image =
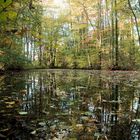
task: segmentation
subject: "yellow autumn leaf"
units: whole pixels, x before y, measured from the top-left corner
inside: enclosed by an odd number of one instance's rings
[[[7,12],[8,18],[12,20],[16,18],[17,14],[17,13],[13,11],[9,11]]]
[[[13,108],[13,106],[11,105],[7,105],[6,108]]]
[[[15,101],[11,101],[13,102],[4,102],[9,105],[14,105],[15,103]]]

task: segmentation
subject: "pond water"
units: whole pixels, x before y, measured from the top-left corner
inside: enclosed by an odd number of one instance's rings
[[[109,71],[98,71],[66,70],[35,70],[37,71],[15,72],[17,73],[12,72],[5,75],[0,76],[0,139],[23,140],[33,140],[31,139],[40,140],[136,140],[140,139],[140,130],[139,132],[140,124],[140,72],[131,72],[117,71],[113,72]]]

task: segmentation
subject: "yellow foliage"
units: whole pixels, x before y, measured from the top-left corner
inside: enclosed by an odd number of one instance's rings
[[[7,37],[3,39],[2,43],[3,45],[8,46],[12,44],[12,39],[8,37]]]
[[[4,55],[4,51],[0,50],[0,56]]]

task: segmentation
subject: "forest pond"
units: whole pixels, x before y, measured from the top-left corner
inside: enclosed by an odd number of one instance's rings
[[[37,140],[136,140],[140,139],[140,72],[114,71],[116,72],[111,71],[69,70],[33,70],[35,71],[15,72],[10,72],[7,74],[0,76],[0,139],[13,140],[30,140],[34,139]]]

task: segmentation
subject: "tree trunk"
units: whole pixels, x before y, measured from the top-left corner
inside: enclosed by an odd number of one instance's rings
[[[42,45],[41,40],[42,42],[41,38],[39,40],[40,47],[39,45],[39,64],[41,67],[42,63]],[[41,36],[41,32],[40,30],[39,35]]]
[[[101,12],[101,5],[102,1],[100,0],[98,2],[98,30],[97,28],[98,32],[98,41],[99,47],[98,56],[99,64],[98,69],[100,70],[101,69],[102,61],[102,53],[101,48],[102,50],[102,32],[101,34],[102,29],[102,25],[100,24],[102,24],[102,20],[101,15],[102,17]]]
[[[118,42],[118,16],[116,6],[117,8],[117,1],[115,0],[114,5],[115,3],[115,18],[114,16],[115,20],[115,67],[118,69],[119,53]]]
[[[112,62],[112,69],[114,66],[114,47],[115,49],[114,42],[115,35],[114,32],[114,9],[113,11],[114,7],[114,3],[113,0],[111,2],[111,21],[112,31],[111,29],[112,34],[110,35],[112,35],[111,39],[111,43],[112,49],[111,47],[112,53],[111,51],[112,56],[111,54]]]
[[[131,11],[133,15],[135,23],[137,33],[138,37],[139,47],[140,45],[140,35],[138,22],[137,17],[131,5],[131,4],[130,0],[128,0],[128,4]],[[139,2],[140,4],[140,1]]]

